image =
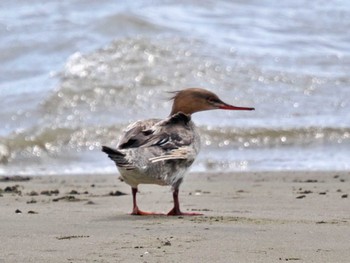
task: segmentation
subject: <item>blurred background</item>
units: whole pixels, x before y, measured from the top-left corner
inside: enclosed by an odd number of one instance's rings
[[[203,171],[346,170],[350,170],[350,2],[346,0],[324,1],[295,0],[291,1],[253,0],[235,1],[211,0],[172,1],[58,0],[44,1],[4,0],[0,2],[0,174],[7,175],[21,174],[116,173],[115,165],[100,150],[102,144],[116,146],[121,130],[132,121],[152,117],[164,118],[169,114],[171,105],[169,92],[188,87],[204,87],[216,93],[225,101],[234,105],[256,107],[254,112],[211,111],[195,114],[193,118],[202,135],[202,150],[192,170]]]

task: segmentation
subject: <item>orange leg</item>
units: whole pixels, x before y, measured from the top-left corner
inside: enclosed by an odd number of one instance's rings
[[[169,211],[168,216],[182,216],[180,215],[187,216],[191,216],[204,215],[200,213],[195,213],[181,212],[180,207],[178,195],[179,189],[174,189],[173,193],[173,197],[174,205],[173,209]]]
[[[139,209],[137,205],[136,199],[136,195],[138,191],[138,189],[136,188],[132,188],[133,204],[133,209],[131,215],[163,215],[163,214],[152,212],[146,212]]]

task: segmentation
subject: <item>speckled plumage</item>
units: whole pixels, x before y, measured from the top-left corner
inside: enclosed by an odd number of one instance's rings
[[[170,185],[174,188],[178,188],[182,181],[186,171],[191,165],[195,159],[199,151],[200,145],[200,138],[195,126],[191,120],[190,116],[182,113],[177,113],[163,120],[157,119],[151,119],[142,121],[138,121],[129,125],[121,136],[119,143],[116,149],[109,148],[104,146],[104,151],[115,162],[123,180],[132,187],[136,187],[140,184],[147,184]]]

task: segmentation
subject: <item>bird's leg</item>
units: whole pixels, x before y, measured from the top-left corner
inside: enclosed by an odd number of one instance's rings
[[[149,212],[142,211],[138,208],[136,199],[136,195],[138,191],[137,187],[135,188],[132,187],[133,204],[133,209],[131,215],[163,215],[159,213]]]
[[[133,209],[131,214],[134,215],[139,215],[139,210],[137,204],[136,197],[136,193],[137,195],[138,189],[136,188],[132,188],[133,205]]]
[[[203,215],[200,213],[193,213],[181,212],[180,207],[178,195],[179,191],[179,189],[177,188],[173,190],[173,197],[174,205],[173,209],[169,211],[168,216],[177,216],[186,215],[190,216]]]

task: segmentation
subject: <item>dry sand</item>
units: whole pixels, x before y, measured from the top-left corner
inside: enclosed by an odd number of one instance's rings
[[[129,187],[112,175],[61,176],[36,176],[28,178],[1,178],[0,187],[0,222],[1,226],[0,243],[0,262],[287,262],[350,262],[350,195],[349,173],[315,172],[266,173],[188,174],[180,190],[180,200],[183,211],[200,211],[205,215],[190,217],[147,216],[130,216],[132,202]],[[171,190],[167,187],[142,185],[138,197],[140,208],[147,211],[166,212],[172,208]]]

